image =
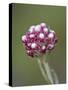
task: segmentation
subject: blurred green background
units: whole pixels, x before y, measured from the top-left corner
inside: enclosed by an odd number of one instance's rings
[[[52,69],[53,67],[56,72],[59,78],[59,83],[65,83],[66,81],[66,7],[62,6],[54,6],[42,5],[38,5],[22,4],[12,4],[12,72],[13,86],[31,85],[43,85],[47,84],[42,76],[42,75],[38,66],[36,58],[32,58],[26,55],[26,53],[24,45],[22,43],[21,39],[22,35],[24,35],[26,31],[27,33],[28,28],[32,25],[40,24],[42,22],[46,23],[53,29],[54,29],[57,34],[58,38],[58,42],[55,48],[51,53],[47,55],[47,59]]]

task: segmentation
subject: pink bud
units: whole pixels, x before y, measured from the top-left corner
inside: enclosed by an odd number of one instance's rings
[[[42,46],[42,50],[45,50],[47,48],[44,46]]]
[[[34,25],[29,28],[29,32],[32,33],[34,31],[35,27]]]
[[[35,27],[35,31],[38,32],[41,30],[41,26],[40,25],[36,25]]]
[[[50,50],[54,48],[54,45],[53,44],[49,44],[48,47],[49,51]]]
[[[49,32],[48,28],[43,28],[43,31],[47,36]]]
[[[43,33],[40,33],[39,36],[40,39],[44,39],[44,37],[45,37]]]
[[[34,49],[38,46],[37,45],[36,43],[32,43],[31,46],[32,49]]]
[[[29,38],[30,36],[30,38],[34,38],[35,35],[34,34],[30,34]]]
[[[40,24],[42,28],[46,27],[46,24],[44,23],[42,23]]]
[[[26,35],[24,35],[23,34],[22,39],[23,42],[27,41],[27,39]]]
[[[45,53],[46,50],[46,46],[42,46],[41,49],[41,53]]]
[[[54,39],[54,34],[53,33],[49,33],[48,36],[48,38],[52,39],[53,37]]]

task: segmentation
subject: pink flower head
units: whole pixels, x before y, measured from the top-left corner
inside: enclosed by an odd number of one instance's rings
[[[56,33],[48,27],[45,23],[40,23],[42,24],[36,25],[31,26],[26,34],[22,36],[22,41],[25,45],[26,51],[27,49],[27,54],[32,57],[42,55],[40,54],[44,54],[48,51],[50,51],[54,48],[57,41]]]

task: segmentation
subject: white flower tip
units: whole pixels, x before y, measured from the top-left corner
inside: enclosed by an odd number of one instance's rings
[[[42,33],[40,33],[39,36],[39,38],[43,39],[44,38],[44,34]]]
[[[36,43],[32,43],[31,46],[31,48],[36,48],[37,44]]]
[[[51,38],[55,37],[54,36],[54,34],[53,33],[49,33],[48,37]]]
[[[44,23],[39,24],[43,27],[46,27],[46,24]]]
[[[51,33],[55,33],[55,31],[54,30],[50,30]]]
[[[30,34],[30,38],[33,38],[34,36],[34,34]]]
[[[26,35],[23,35],[22,37],[22,41],[23,41],[27,40]]]
[[[41,30],[41,26],[40,25],[36,25],[35,27],[35,31],[40,31]]]
[[[34,25],[29,28],[29,32],[31,32],[32,33],[35,27]]]
[[[48,32],[48,28],[44,28],[43,30],[44,32]]]
[[[29,29],[29,33],[30,31],[32,34],[33,30],[34,29]]]
[[[42,50],[45,50],[46,47],[44,46],[42,46]]]

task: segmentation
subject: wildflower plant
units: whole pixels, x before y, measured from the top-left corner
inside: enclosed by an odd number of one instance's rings
[[[54,84],[55,82],[55,84],[59,83],[59,81],[57,75],[53,69],[51,69],[48,63],[47,61],[46,63],[45,57],[47,53],[52,51],[56,45],[57,41],[58,41],[55,31],[51,29],[50,28],[47,24],[43,23],[36,25],[34,25],[30,26],[30,27],[26,33],[26,34],[22,36],[22,42],[24,43],[27,55],[28,55],[33,58],[33,57],[37,57],[38,61],[37,59],[39,67],[43,76],[46,82],[47,81],[49,83]]]

